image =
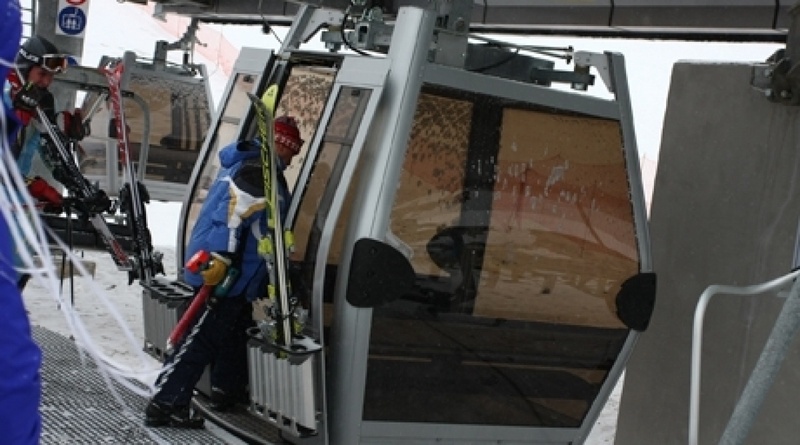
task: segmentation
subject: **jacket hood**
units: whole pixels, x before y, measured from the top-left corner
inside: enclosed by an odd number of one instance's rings
[[[223,148],[219,153],[220,162],[223,168],[228,168],[237,163],[260,156],[260,147],[256,142],[250,141],[240,141],[231,144]]]
[[[250,159],[261,156],[259,140],[240,141],[230,144],[218,152],[222,168],[229,168],[235,164]],[[278,171],[285,171],[286,165],[282,159],[276,157],[276,164]]]

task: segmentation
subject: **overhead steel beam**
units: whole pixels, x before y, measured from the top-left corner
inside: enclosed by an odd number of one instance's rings
[[[745,41],[785,41],[790,20],[787,11],[797,0],[584,0],[578,1],[556,0],[475,0],[470,28],[474,32],[490,32],[520,34],[547,34],[693,40]],[[351,3],[347,0],[263,0],[259,1],[245,0],[127,0],[139,2],[148,1],[157,5],[156,14],[174,14],[193,17],[209,22],[262,24],[266,21],[272,25],[290,25],[300,4],[343,10]],[[366,2],[368,6],[382,6],[386,19],[391,20],[401,6],[429,6],[436,3],[430,0],[373,0]]]

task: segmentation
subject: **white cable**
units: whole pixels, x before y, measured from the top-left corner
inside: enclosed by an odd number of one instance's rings
[[[20,272],[27,273],[56,301],[75,340],[83,361],[87,354],[96,364],[107,385],[124,409],[129,409],[117,393],[112,381],[143,397],[151,396],[155,388],[148,383],[161,369],[147,364],[148,358],[139,346],[131,330],[111,300],[95,283],[81,261],[62,240],[43,224],[20,173],[15,167],[16,163],[6,137],[0,137],[0,211],[8,223],[9,231],[16,247],[18,259],[24,265],[16,269]],[[124,365],[107,356],[97,344],[81,318],[69,301],[62,298],[60,290],[60,280],[54,268],[55,263],[46,232],[73,264],[82,277],[87,277],[90,293],[101,302],[126,339],[127,347],[134,352],[141,366],[137,368]],[[4,106],[0,106],[0,136],[9,135]],[[0,260],[14,265],[14,258],[0,258]],[[138,379],[141,383],[131,383],[130,378]],[[6,277],[15,283],[17,277]]]

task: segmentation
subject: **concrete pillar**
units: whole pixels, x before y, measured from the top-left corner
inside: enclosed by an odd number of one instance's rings
[[[688,433],[691,333],[695,307],[700,294],[711,284],[749,285],[765,282],[791,271],[800,215],[800,107],[789,107],[769,102],[762,93],[750,87],[751,65],[709,63],[677,63],[673,72],[651,210],[651,235],[654,269],[658,275],[656,305],[651,325],[639,340],[628,365],[619,415],[616,445],[687,443]],[[710,302],[705,322],[699,427],[701,444],[717,444],[785,301],[773,295],[750,297],[719,295]],[[796,413],[800,383],[800,346],[795,338],[745,444],[798,444]]]

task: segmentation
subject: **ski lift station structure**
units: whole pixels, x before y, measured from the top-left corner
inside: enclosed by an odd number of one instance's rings
[[[153,59],[143,60],[132,52],[126,52],[121,59],[126,68],[121,82],[125,99],[125,114],[132,160],[137,165],[139,178],[148,188],[152,199],[163,201],[181,201],[185,195],[191,174],[210,123],[213,107],[207,73],[203,64],[171,64],[166,61],[167,42],[159,41]],[[110,194],[117,195],[120,189],[120,160],[116,148],[117,140],[112,112],[108,102],[107,81],[95,68],[74,67],[56,79],[60,86],[86,93],[80,105],[90,127],[89,135],[80,143],[84,152],[81,156],[83,173]],[[104,56],[99,66],[106,66],[112,59]]]
[[[800,160],[797,105],[800,95],[794,70],[796,30],[787,2],[660,1],[584,2],[578,7],[554,1],[531,7],[509,1],[388,2],[383,11],[347,2],[269,2],[262,11],[245,1],[156,2],[157,10],[212,21],[286,22],[292,28],[279,53],[243,48],[218,110],[214,111],[186,186],[177,245],[179,254],[216,170],[216,151],[231,140],[253,136],[255,123],[247,93],[261,95],[272,83],[282,87],[277,112],[298,115],[305,144],[299,160],[288,224],[295,232],[296,248],[289,258],[294,290],[309,317],[292,351],[279,351],[255,331],[249,344],[250,404],[246,414],[218,415],[207,409],[208,380],[198,385],[197,408],[249,441],[321,444],[462,443],[582,444],[623,370],[627,369],[615,443],[794,443],[799,371],[794,312],[798,293],[785,278],[776,289],[757,287],[758,297],[719,298],[704,312],[694,310],[711,284],[749,285],[783,276],[797,267],[799,198],[793,189]],[[674,65],[650,217],[646,213],[623,54],[571,51],[573,71],[555,70],[551,61],[493,41],[468,41],[469,29],[574,34],[787,42],[786,50],[755,64],[680,62]],[[179,278],[157,277],[143,287],[146,348],[161,359],[165,340],[191,293]],[[331,49],[350,45],[356,54],[302,50],[305,39],[320,31]],[[610,100],[585,94],[589,88],[608,88]],[[702,332],[702,368],[691,349]]]
[[[128,50],[120,57],[103,56],[98,67],[105,67],[119,60],[125,67],[120,84],[126,123],[129,154],[139,182],[146,188],[145,200],[181,202],[184,198],[212,118],[213,106],[207,71],[204,65],[191,63],[185,52],[182,63],[169,62],[167,56],[168,51],[182,48],[181,42],[172,43],[157,41],[151,58],[144,58]],[[124,163],[117,148],[116,126],[109,96],[108,82],[101,70],[95,67],[72,66],[68,71],[56,77],[53,88],[57,95],[66,96],[71,104],[78,98],[77,108],[81,110],[87,133],[80,143],[77,158],[84,176],[112,196],[119,196],[124,184]],[[103,242],[90,225],[67,215],[42,215],[48,225],[72,245],[103,249]],[[123,208],[106,217],[109,228],[120,243],[127,248],[131,248],[130,222]],[[193,37],[193,29],[189,29],[186,34]],[[40,169],[42,175],[48,175],[46,170]]]

